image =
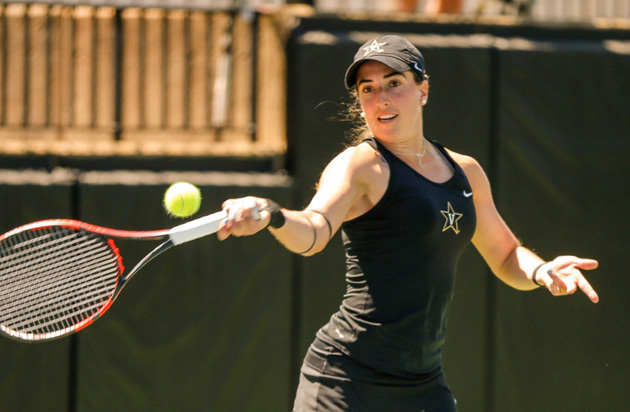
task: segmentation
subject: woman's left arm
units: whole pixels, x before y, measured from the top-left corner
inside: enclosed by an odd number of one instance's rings
[[[471,157],[454,154],[453,156],[465,171],[472,188],[477,218],[477,226],[472,241],[475,246],[496,276],[508,285],[520,290],[530,290],[544,285],[554,296],[570,295],[580,289],[592,302],[596,303],[600,300],[597,294],[579,269],[589,270],[594,269],[599,265],[596,260],[579,258],[574,256],[560,256],[547,263],[531,250],[523,246],[500,216],[494,203],[489,182],[481,166]]]

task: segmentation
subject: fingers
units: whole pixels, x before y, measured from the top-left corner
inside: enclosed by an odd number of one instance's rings
[[[230,236],[235,236],[237,237],[254,234],[261,229],[260,199],[252,197],[247,197],[243,198],[226,200],[223,204],[223,210],[229,215],[221,224],[217,233],[218,240],[223,240]]]
[[[598,303],[599,301],[599,296],[587,280],[586,280],[583,276],[579,282],[578,281],[578,286],[583,293],[594,303]]]
[[[591,259],[580,258],[575,256],[559,256],[551,262],[553,268],[559,271],[565,268],[569,268],[576,267],[582,269],[589,270],[596,269],[599,264],[597,260]]]
[[[589,270],[598,267],[598,262],[591,259],[579,259],[569,267],[564,267],[559,270],[548,269],[547,274],[551,281],[548,285],[549,291],[555,296],[562,296],[574,294],[579,288],[593,303],[599,303],[599,297],[594,289],[582,274],[577,267]]]
[[[591,259],[583,259],[577,258],[577,261],[575,265],[581,269],[590,270],[596,269],[597,268],[599,264],[597,260]]]
[[[550,292],[555,296],[560,296],[569,294],[569,290],[573,290],[571,293],[575,292],[575,287],[571,287],[568,283],[564,281],[564,279],[557,274],[550,268],[547,273],[551,279],[552,283],[549,287]]]

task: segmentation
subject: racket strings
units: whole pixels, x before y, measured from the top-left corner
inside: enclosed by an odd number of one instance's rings
[[[20,292],[13,296],[25,298],[17,300],[13,299],[8,302],[19,302],[19,305],[10,309],[14,319],[22,320],[20,323],[14,323],[13,327],[22,327],[29,324],[33,319],[38,317],[36,324],[42,327],[58,321],[66,327],[74,322],[63,318],[64,314],[70,315],[80,310],[83,302],[76,302],[76,294],[59,293],[66,290],[85,291],[85,297],[80,297],[84,300],[92,297],[85,285],[94,285],[93,281],[84,282],[83,278],[70,276],[73,272],[66,270],[56,270],[71,267],[68,265],[76,265],[77,258],[59,260],[58,264],[49,264],[55,262],[57,253],[47,259],[37,256],[30,256],[31,260],[36,258],[40,259],[38,266],[33,264],[29,274],[37,274],[40,280],[56,279],[46,286],[51,290],[54,297],[43,300],[37,292],[26,295]],[[40,290],[39,285],[33,282],[33,276],[21,278],[17,277],[17,281],[22,280],[22,285],[33,290]],[[56,247],[65,247],[70,253],[75,252],[81,258],[90,258],[89,254],[84,253],[76,248],[76,241],[74,241],[75,247],[71,248],[66,245],[60,244]]]
[[[20,297],[25,297],[22,290],[31,291],[31,285],[27,281],[33,276],[37,276],[46,275],[46,272],[56,269],[54,262],[63,263],[67,265],[84,257],[85,253],[72,255],[68,255],[68,251],[76,251],[82,246],[77,244],[82,240],[79,238],[68,236],[58,239],[48,236],[40,236],[39,240],[41,244],[31,249],[21,250],[15,248],[13,254],[9,255],[5,258],[0,258],[0,267],[4,267],[8,268],[2,273],[8,277],[12,277],[13,282],[9,285],[5,291],[5,296],[16,295]],[[92,244],[97,240],[91,240]],[[22,243],[17,244],[22,247]],[[55,283],[50,283],[51,287]]]
[[[72,259],[63,259],[61,257],[41,257],[42,261],[38,264],[31,265],[26,271],[21,267],[21,272],[9,271],[8,275],[22,274],[23,276],[17,278],[18,282],[13,282],[12,287],[7,288],[5,297],[17,299],[18,298],[25,302],[24,299],[28,299],[29,295],[37,296],[37,294],[33,293],[32,282],[37,282],[38,279],[45,278],[49,279],[48,287],[52,289],[63,286],[68,281],[69,275],[64,271],[60,271],[55,277],[55,272],[58,268],[57,263],[66,266],[79,264],[80,259],[96,259],[87,265],[83,265],[84,268],[88,269],[99,264],[101,260],[108,257],[105,253],[90,251],[91,253],[78,252]],[[81,280],[81,278],[73,280],[76,282]],[[57,258],[60,260],[54,260],[50,258]]]
[[[100,309],[110,301],[117,284],[119,273],[117,257],[108,245],[99,237],[86,232],[56,227],[47,229],[27,230],[9,237],[0,244],[0,289],[3,293],[0,297],[0,324],[7,333],[17,333],[23,338],[34,340],[48,337],[52,334],[64,334],[97,315]]]
[[[55,279],[47,285],[49,293],[44,295],[38,292],[37,285],[26,281],[21,284],[21,290],[14,291],[7,303],[13,304],[12,312],[27,315],[32,314],[36,316],[40,308],[49,308],[47,315],[56,319],[69,309],[71,313],[81,309],[80,304],[92,301],[103,293],[101,280],[93,277],[75,277],[68,271],[62,271],[55,273],[56,266],[45,265],[48,262],[43,262],[40,268],[41,272],[37,272],[38,267],[33,267],[31,273],[39,273],[43,276]],[[82,269],[89,272],[99,269],[98,265],[110,256],[102,252],[94,253],[90,249],[88,253],[81,253],[77,258],[63,262],[66,268],[69,264],[74,264],[81,259],[94,259],[93,264],[83,265]],[[76,302],[77,296],[60,294],[65,290],[81,291],[81,302]],[[12,326],[18,328],[27,324],[29,317],[25,315],[23,323],[16,323]],[[106,286],[106,291],[110,291],[111,287]]]

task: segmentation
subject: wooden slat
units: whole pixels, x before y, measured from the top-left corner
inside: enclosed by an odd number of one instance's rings
[[[22,4],[11,4],[6,6],[5,10],[8,40],[6,44],[6,102],[5,121],[7,126],[23,126],[25,121],[25,107],[26,103],[25,88],[25,84],[26,62],[25,58],[26,42],[25,34],[26,15],[27,7]]]
[[[144,87],[143,91],[144,109],[144,126],[151,129],[161,129],[164,125],[165,112],[164,109],[165,98],[164,87],[165,76],[164,69],[164,39],[165,11],[161,9],[148,9],[144,11],[144,33],[145,33],[143,49],[144,62],[143,67],[143,79]]]
[[[60,85],[60,50],[61,46],[60,41],[61,21],[61,17],[63,6],[59,5],[52,5],[49,10],[49,30],[48,34],[49,38],[49,56],[48,69],[50,82],[49,89],[49,98],[48,96],[49,105],[48,109],[49,113],[49,127],[57,131],[61,122],[60,115],[61,92]]]
[[[60,14],[59,22],[58,76],[57,78],[58,90],[58,104],[59,106],[58,127],[62,129],[73,125],[73,110],[74,106],[73,93],[74,68],[73,63],[73,11],[72,7],[63,7]]]
[[[188,100],[187,79],[188,75],[187,66],[187,58],[186,21],[188,17],[188,12],[181,10],[173,10],[168,12],[167,19],[168,28],[167,41],[167,76],[166,93],[167,97],[166,102],[166,127],[179,128],[183,128],[187,126],[188,120]]]
[[[191,12],[190,17],[190,36],[189,65],[190,69],[189,84],[189,124],[192,129],[201,129],[207,127],[209,119],[209,107],[208,103],[209,93],[209,49],[208,45],[209,27],[209,21],[208,14],[204,12]]]
[[[97,9],[96,14],[96,63],[96,100],[95,127],[107,130],[113,133],[115,126],[115,100],[116,96],[115,91],[116,85],[115,64],[116,60],[115,51],[116,31],[115,22],[116,10],[113,8],[106,7]]]
[[[95,98],[94,94],[95,86],[94,75],[95,71],[94,62],[94,28],[95,24],[94,15],[94,7],[80,6],[75,8],[73,17],[75,26],[73,39],[74,47],[74,62],[73,60],[74,73],[73,108],[74,106],[73,126],[84,128],[92,127],[94,124],[94,108],[93,103]]]
[[[264,16],[259,17],[259,43],[257,73],[257,111],[256,119],[257,141],[279,150],[284,150],[286,146],[285,138],[286,132],[286,116],[285,112],[286,102],[286,57],[284,53],[284,45],[280,34],[275,27],[272,16]]]
[[[48,109],[49,103],[48,80],[49,71],[47,70],[48,62],[48,6],[35,4],[29,7],[28,14],[28,79],[27,120],[28,126],[33,127],[44,127],[48,125]]]
[[[230,73],[229,68],[231,64],[230,57],[226,52],[232,40],[230,29],[232,22],[232,16],[228,13],[219,12],[212,15],[211,34],[210,42],[211,46],[211,58],[210,62],[211,66],[211,113],[210,126],[218,128],[223,128],[227,126],[229,119],[230,81],[229,77]]]
[[[253,52],[252,44],[253,40],[252,21],[248,15],[239,14],[236,19],[233,27],[232,66],[232,96],[230,109],[232,114],[231,123],[231,127],[241,132],[236,138],[243,138],[249,141],[253,132],[252,113],[253,82],[252,80],[253,70],[252,66],[253,60],[252,56]]]
[[[3,126],[5,122],[5,98],[4,79],[5,73],[4,69],[5,63],[5,57],[4,53],[0,53],[0,126]],[[0,48],[5,44],[5,39],[4,35],[5,31],[5,6],[2,4],[0,4]],[[4,136],[0,133],[0,139]]]
[[[121,10],[122,30],[122,67],[121,80],[122,84],[121,109],[121,125],[123,129],[138,129],[142,124],[141,109],[142,102],[141,95],[141,82],[142,77],[140,53],[141,25],[141,9],[133,8]]]

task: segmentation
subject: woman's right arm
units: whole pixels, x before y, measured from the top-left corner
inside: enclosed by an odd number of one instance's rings
[[[328,242],[344,221],[361,209],[369,207],[371,186],[374,179],[374,173],[378,173],[378,158],[373,149],[364,144],[345,150],[334,158],[325,168],[319,181],[315,195],[307,208],[301,211],[282,208],[281,211],[285,219],[284,224],[278,228],[269,227],[270,231],[279,242],[292,252],[308,256],[315,254],[324,249]],[[271,214],[264,209],[268,206],[266,199],[251,197],[243,199],[231,199],[226,201],[223,206],[226,211],[233,214],[233,218],[223,223],[219,228],[218,237],[223,240],[230,236],[242,236],[253,235],[269,225]],[[259,220],[255,220],[252,209],[254,203],[261,211]]]

